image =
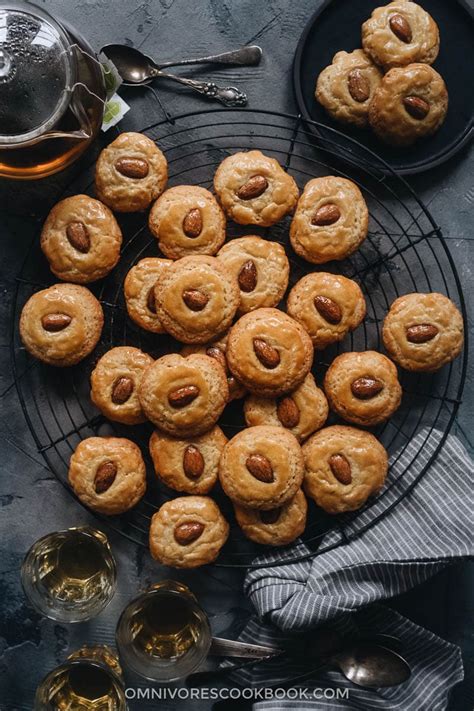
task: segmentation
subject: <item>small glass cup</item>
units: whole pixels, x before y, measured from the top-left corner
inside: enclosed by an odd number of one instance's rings
[[[48,534],[34,543],[26,555],[21,568],[21,579],[25,595],[36,610],[50,619],[70,623],[88,620],[98,615],[114,596],[116,585],[116,566],[107,537],[104,533],[90,527],[78,527]]]
[[[117,656],[108,646],[82,647],[67,658],[66,662],[50,672],[42,681],[36,692],[34,711],[127,711],[127,706],[121,669]]]
[[[189,589],[182,583],[167,580],[154,585],[147,591],[131,601],[123,611],[118,622],[116,633],[116,642],[122,664],[150,681],[164,682],[175,681],[186,676],[196,669],[208,655],[212,639],[208,618]]]

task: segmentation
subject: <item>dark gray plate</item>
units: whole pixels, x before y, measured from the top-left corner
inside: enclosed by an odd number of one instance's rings
[[[463,147],[473,137],[474,87],[472,67],[472,58],[474,51],[474,25],[472,11],[464,0],[422,0],[420,4],[430,13],[440,28],[441,43],[439,56],[433,66],[444,77],[449,93],[449,110],[444,124],[434,136],[425,139],[408,148],[393,148],[382,143],[369,130],[353,129],[333,121],[314,97],[315,79],[326,65],[330,64],[335,53],[340,50],[351,51],[361,46],[360,27],[376,6],[383,4],[383,0],[326,0],[310,19],[302,35],[296,51],[293,70],[294,87],[297,104],[303,116],[343,131],[376,153],[396,171],[403,174],[423,172],[446,161]]]

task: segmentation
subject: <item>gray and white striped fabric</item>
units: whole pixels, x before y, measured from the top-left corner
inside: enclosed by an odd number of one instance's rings
[[[260,620],[253,620],[240,636],[247,641],[269,641],[310,630],[329,622],[342,632],[353,631],[396,634],[402,641],[403,654],[410,662],[412,673],[410,680],[398,687],[368,691],[351,686],[350,698],[331,701],[324,699],[305,701],[267,701],[255,704],[255,711],[273,711],[281,709],[399,709],[403,711],[436,711],[446,708],[448,690],[463,677],[463,672],[459,649],[377,603],[407,590],[422,582],[451,562],[472,555],[473,464],[457,438],[449,437],[434,463],[402,502],[381,520],[354,540],[313,558],[294,564],[281,564],[289,554],[273,553],[263,559],[264,567],[249,571],[244,588],[256,608]],[[416,461],[382,501],[384,507],[399,494],[399,486],[408,487],[437,450],[441,433],[422,430],[405,451],[392,457],[389,480],[395,481],[416,452]],[[250,671],[234,672],[234,678],[245,685],[272,686],[308,669],[306,663],[285,659],[264,663]],[[323,675],[330,686],[347,686],[340,673],[332,671]],[[377,513],[377,504],[363,515],[362,525]],[[329,533],[323,544],[335,542],[340,533]],[[309,553],[303,543],[298,543],[293,552]],[[319,675],[310,683],[322,686],[323,677]]]

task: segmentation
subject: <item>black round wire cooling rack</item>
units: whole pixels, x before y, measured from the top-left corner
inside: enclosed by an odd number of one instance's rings
[[[189,113],[148,126],[143,132],[158,143],[169,162],[169,185],[195,184],[210,188],[215,168],[227,155],[240,150],[258,149],[276,158],[295,179],[301,189],[313,177],[332,174],[348,177],[360,186],[369,207],[370,217],[368,238],[356,253],[342,262],[326,264],[320,268],[357,280],[367,299],[366,321],[342,342],[316,355],[313,372],[320,384],[327,366],[338,353],[346,351],[381,350],[381,324],[393,300],[404,293],[438,291],[450,297],[460,308],[465,319],[465,305],[456,269],[439,227],[408,184],[374,154],[351,139],[328,127],[319,136],[299,117],[267,111],[222,109]],[[54,369],[33,359],[22,346],[17,327],[21,309],[32,293],[55,282],[35,238],[17,280],[12,319],[12,364],[19,400],[38,450],[61,483],[71,491],[67,482],[69,458],[80,440],[89,436],[112,435],[131,438],[140,445],[147,461],[148,485],[147,495],[135,509],[119,517],[97,517],[134,543],[147,546],[150,518],[164,501],[178,495],[157,482],[148,455],[149,425],[130,427],[108,421],[95,409],[89,398],[89,376],[98,358],[111,347],[124,344],[136,346],[156,357],[181,348],[172,338],[142,331],[127,317],[122,287],[127,272],[141,257],[158,255],[156,240],[149,234],[146,214],[118,215],[125,238],[120,264],[107,278],[90,287],[104,306],[105,324],[100,344],[90,358],[69,369]],[[446,439],[461,401],[466,369],[467,343],[462,356],[435,374],[400,373],[404,394],[401,407],[387,423],[372,430],[389,451],[391,467],[386,485],[380,495],[358,512],[330,517],[310,503],[307,528],[302,538],[304,546],[279,549],[279,564],[310,558],[357,537],[401,503],[425,473]],[[231,535],[215,565],[241,568],[262,567],[259,557],[270,549],[245,540],[235,521],[230,503],[218,489],[213,494],[231,525]],[[288,219],[266,229],[228,224],[228,238],[253,233],[284,244],[291,264],[290,287],[313,267],[295,256],[288,244]],[[229,438],[244,426],[241,401],[229,404],[220,424]],[[94,165],[90,165],[69,187],[61,197],[78,193],[93,193]],[[429,450],[431,454],[424,467],[416,463],[418,455]]]

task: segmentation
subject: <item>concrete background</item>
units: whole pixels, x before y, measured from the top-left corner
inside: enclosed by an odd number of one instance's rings
[[[130,597],[160,577],[146,552],[113,535],[111,541],[119,566],[119,587],[113,602],[101,616],[92,622],[69,627],[42,619],[27,606],[19,584],[19,567],[25,552],[35,539],[54,529],[94,522],[57,483],[36,450],[19,406],[11,374],[9,356],[11,294],[24,252],[38,228],[38,217],[41,213],[41,194],[30,185],[0,185],[2,243],[0,321],[3,330],[0,345],[0,367],[2,471],[0,489],[3,529],[1,544],[0,596],[3,604],[0,613],[0,710],[5,711],[30,711],[35,688],[45,673],[85,642],[112,643],[117,616]],[[249,94],[249,107],[295,112],[291,81],[291,64],[297,41],[310,14],[316,9],[319,0],[268,0],[264,3],[253,0],[80,0],[44,0],[38,4],[71,23],[88,38],[95,49],[108,42],[126,42],[162,59],[224,51],[252,41],[260,44],[266,57],[258,69],[206,70],[207,78],[242,85]],[[472,662],[474,647],[470,630],[474,584],[472,566],[456,565],[394,603],[404,614],[464,648],[467,680],[456,689],[450,702],[450,710],[465,711],[474,701]],[[466,148],[463,153],[430,173],[409,179],[443,230],[456,263],[469,307],[472,302],[472,213],[474,200],[472,150]],[[210,573],[180,573],[174,576],[188,582],[202,600],[218,632],[242,619],[248,606],[241,593],[241,575],[217,570]],[[146,90],[135,95],[123,94],[134,106],[121,126],[125,131],[160,119],[156,101]],[[172,114],[211,106],[206,101],[174,85],[162,83],[156,86],[167,110]],[[463,403],[453,430],[472,451],[473,389],[470,369]],[[162,709],[179,708],[176,702],[159,703]],[[60,190],[60,179],[49,182],[49,189]],[[202,702],[192,708],[211,709],[211,702]],[[132,711],[145,708],[145,704],[131,705]]]

